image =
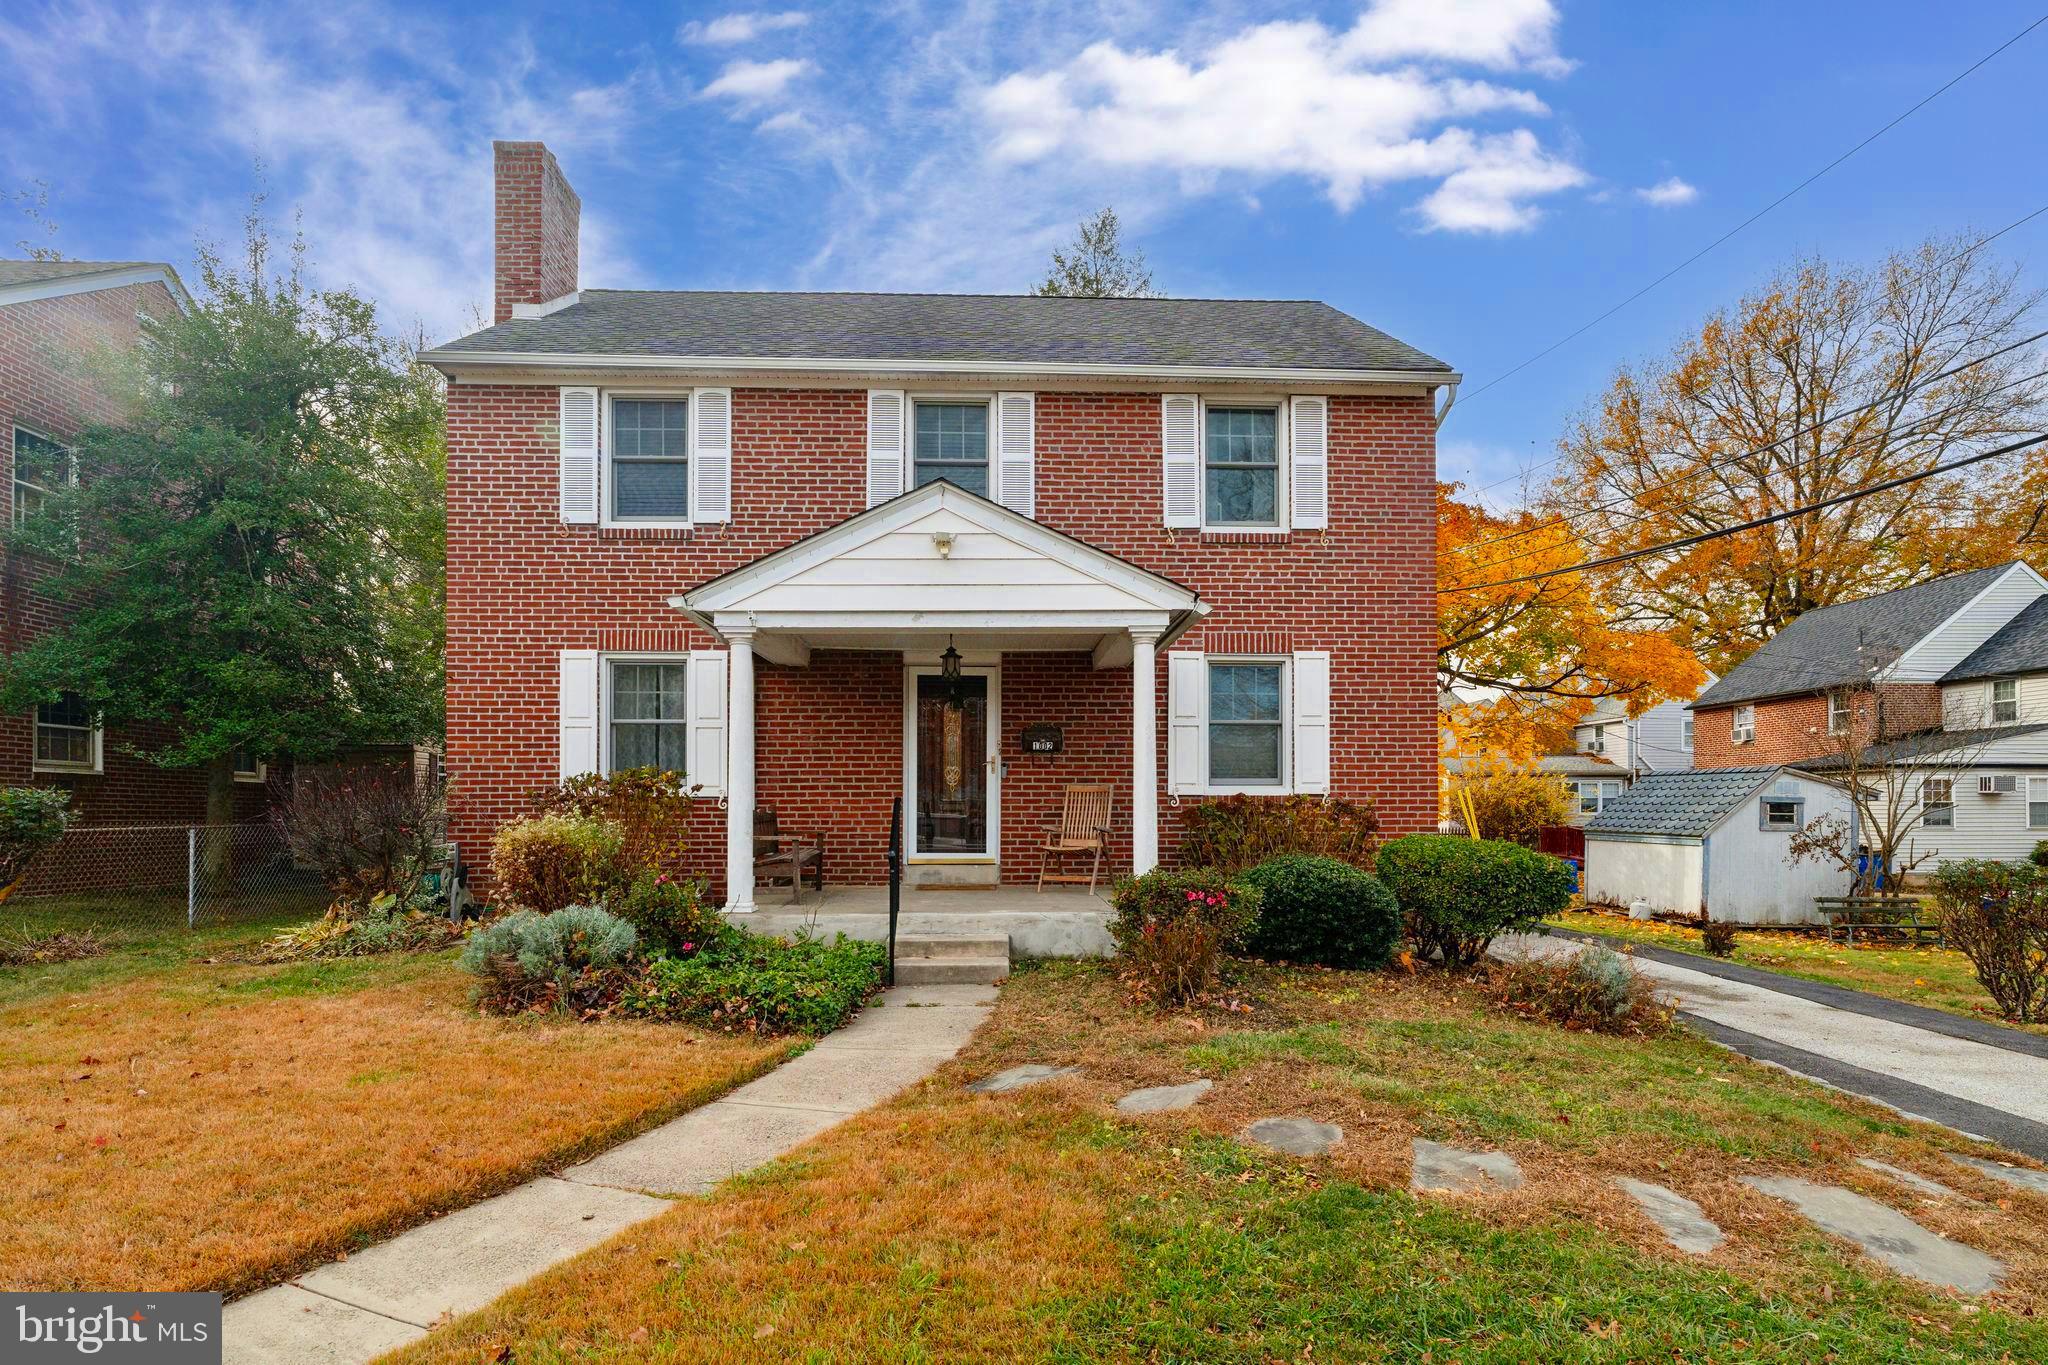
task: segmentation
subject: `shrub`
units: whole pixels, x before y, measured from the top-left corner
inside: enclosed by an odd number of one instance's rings
[[[616,896],[630,881],[623,830],[611,821],[590,817],[549,814],[512,821],[500,828],[493,842],[492,873],[500,897],[511,905],[549,914],[570,905],[602,903]]]
[[[339,904],[324,917],[286,931],[264,942],[250,956],[251,961],[272,963],[316,959],[365,956],[402,951],[435,951],[449,946],[462,938],[462,929],[448,920],[432,902],[421,899],[408,905],[389,895],[375,898],[367,908],[344,911]]]
[[[1328,857],[1294,854],[1270,859],[1242,874],[1242,880],[1260,893],[1259,916],[1246,937],[1247,948],[1257,956],[1349,968],[1379,968],[1389,960],[1401,934],[1401,912],[1393,895],[1378,879],[1354,866]]]
[[[1420,833],[1391,841],[1378,852],[1378,875],[1395,896],[1405,914],[1408,933],[1424,956],[1436,956],[1448,967],[1468,967],[1479,961],[1494,937],[1501,933],[1536,928],[1544,917],[1562,910],[1571,901],[1573,877],[1567,863],[1509,842]]]
[[[1621,1034],[1658,1034],[1669,1028],[1674,1012],[1656,999],[1651,983],[1621,956],[1603,947],[1589,946],[1568,958],[1534,959],[1496,965],[1492,981],[1497,1002],[1519,1013],[1543,1017],[1571,1029]]]
[[[2038,867],[2048,868],[2048,840],[2037,841],[2029,856],[2031,862]]]
[[[479,977],[478,1005],[492,1013],[510,1013],[547,1008],[583,1013],[610,1005],[626,987],[624,968],[633,957],[637,936],[632,926],[616,916],[591,906],[572,905],[547,915],[524,909],[475,930],[461,956],[461,966]]]
[[[1939,867],[1931,878],[1946,940],[1970,958],[1976,976],[2006,1018],[2025,1023],[2048,1021],[2048,873],[2030,863],[2005,863],[1988,860],[1958,860]]]
[[[714,908],[703,900],[700,886],[693,880],[675,878],[668,873],[644,868],[634,879],[630,886],[611,903],[612,910],[635,927],[645,948],[680,957],[695,951],[718,935],[725,923]]]
[[[0,900],[15,888],[35,857],[59,841],[74,816],[70,809],[71,792],[61,787],[0,788]]]
[[[607,774],[584,774],[562,780],[558,786],[537,794],[533,802],[537,813],[610,821],[622,831],[625,864],[633,873],[648,868],[678,869],[688,849],[688,822],[691,806],[690,789],[678,773],[653,767],[640,767]]]
[[[1213,985],[1223,954],[1241,943],[1258,919],[1260,896],[1255,888],[1211,868],[1158,870],[1119,882],[1112,891],[1111,934],[1140,989],[1162,1006],[1178,1006],[1194,1000]]]
[[[661,1019],[685,1020],[733,1032],[822,1035],[842,1026],[881,985],[886,953],[884,946],[836,936],[830,943],[804,935],[787,941],[726,926],[689,958],[657,958],[627,993],[622,1007],[629,1012]]]
[[[427,872],[436,865],[446,833],[445,789],[420,783],[408,774],[359,769],[305,779],[272,816],[294,860],[315,870],[346,911],[366,911],[378,896],[411,902]]]
[[[1450,791],[1470,793],[1481,836],[1533,847],[1542,827],[1569,824],[1575,801],[1563,779],[1531,769],[1514,767],[1497,760],[1477,760],[1453,783]],[[1454,801],[1452,811],[1461,809]]]
[[[1708,954],[1718,958],[1732,957],[1736,948],[1736,927],[1732,922],[1712,920],[1703,910],[1698,923],[1703,947]]]
[[[1210,867],[1233,873],[1289,852],[1330,857],[1371,872],[1379,823],[1370,802],[1358,803],[1309,795],[1262,797],[1238,795],[1196,804],[1185,811],[1178,863],[1187,867]]]

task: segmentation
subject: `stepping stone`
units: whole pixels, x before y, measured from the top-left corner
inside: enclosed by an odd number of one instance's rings
[[[1498,1152],[1472,1152],[1418,1138],[1413,1141],[1413,1169],[1409,1188],[1416,1192],[1442,1191],[1464,1193],[1517,1189],[1523,1184],[1522,1172],[1512,1156]]]
[[[2005,1269],[2001,1262],[1980,1251],[1932,1233],[1894,1209],[1843,1188],[1783,1177],[1745,1177],[1743,1182],[1766,1194],[1793,1204],[1815,1227],[1855,1244],[1868,1255],[1904,1275],[1970,1294],[1980,1294],[1998,1287]]]
[[[1193,1106],[1212,1086],[1213,1082],[1205,1078],[1181,1085],[1154,1087],[1134,1091],[1119,1100],[1116,1105],[1118,1112],[1127,1115],[1140,1115],[1187,1109]]]
[[[1038,1064],[1028,1064],[1011,1068],[968,1085],[967,1090],[975,1093],[996,1094],[1005,1093],[1068,1075],[1078,1074],[1079,1067],[1055,1067]]]
[[[1722,1230],[1708,1218],[1696,1203],[1663,1186],[1626,1177],[1615,1177],[1615,1183],[1630,1195],[1674,1247],[1691,1254],[1704,1255],[1712,1252],[1727,1239]]]
[[[2014,1166],[1999,1162],[1950,1153],[1950,1159],[2006,1184],[2038,1194],[2048,1195],[2048,1172]]]
[[[1860,1166],[1886,1176],[1927,1196],[1941,1198],[1960,1198],[1956,1191],[1917,1173],[1879,1160],[1859,1157],[1857,1162]]]
[[[1243,1137],[1287,1154],[1306,1157],[1324,1154],[1342,1140],[1343,1132],[1339,1126],[1299,1117],[1272,1117],[1254,1121],[1243,1130]]]

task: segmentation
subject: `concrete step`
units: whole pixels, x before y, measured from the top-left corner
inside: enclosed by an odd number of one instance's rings
[[[905,868],[905,883],[910,890],[936,890],[950,888],[997,888],[1001,869],[993,863],[913,863]]]
[[[973,937],[961,935],[899,935],[896,948],[896,960],[958,958],[1001,958],[1007,961],[1011,952],[1008,937]]]
[[[896,965],[896,984],[900,986],[948,984],[993,984],[1006,978],[1011,973],[1008,956],[996,957],[960,957],[899,959]]]

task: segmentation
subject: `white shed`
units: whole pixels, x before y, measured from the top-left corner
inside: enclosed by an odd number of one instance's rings
[[[1844,789],[1804,772],[1782,766],[1680,771],[1646,776],[1587,824],[1583,884],[1588,901],[1629,904],[1642,899],[1655,910],[1696,915],[1704,905],[1713,919],[1750,924],[1820,923],[1812,898],[1847,893],[1848,874],[1820,862],[1791,863],[1787,851],[1793,832],[1827,814],[1851,822],[1853,808]]]

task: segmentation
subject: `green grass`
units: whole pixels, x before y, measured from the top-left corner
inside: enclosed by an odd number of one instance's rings
[[[181,896],[176,920],[143,925],[108,923],[104,911],[95,919],[95,907],[114,903],[88,898],[0,904],[0,935],[39,936],[60,930],[94,929],[110,946],[105,954],[68,962],[0,967],[0,1007],[55,994],[86,990],[216,957],[235,954],[320,912],[324,906],[309,908],[297,902],[234,922],[185,927]]]

